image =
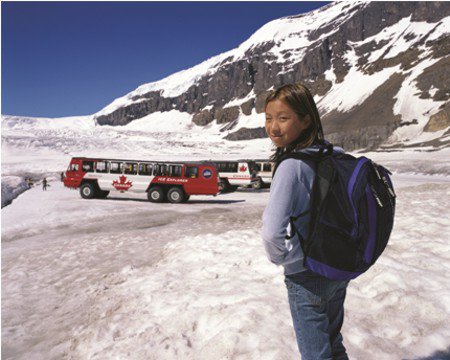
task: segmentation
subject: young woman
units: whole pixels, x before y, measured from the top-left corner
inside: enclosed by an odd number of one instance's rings
[[[344,303],[348,281],[333,281],[314,273],[303,267],[303,254],[297,234],[288,240],[285,235],[290,234],[290,218],[309,211],[311,191],[315,175],[314,164],[310,161],[291,159],[280,162],[271,184],[269,202],[264,212],[263,219],[262,237],[269,260],[275,264],[284,266],[285,281],[288,291],[288,298],[298,346],[303,360],[348,359],[340,331],[343,323],[344,315]],[[276,162],[284,153],[297,151],[304,152],[316,152],[327,144],[324,138],[321,122],[315,102],[309,90],[303,84],[288,84],[269,94],[265,104],[266,124],[266,131],[276,148],[272,160]],[[305,215],[294,221],[295,227],[304,239],[308,237],[309,215]],[[341,148],[334,147],[333,152],[344,152]]]

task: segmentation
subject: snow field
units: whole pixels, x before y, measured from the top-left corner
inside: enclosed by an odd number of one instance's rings
[[[164,259],[155,268],[136,271],[127,282],[120,284],[110,295],[103,298],[104,306],[114,311],[110,316],[98,319],[98,323],[84,328],[74,335],[74,341],[80,344],[71,355],[82,358],[92,355],[92,359],[107,357],[153,359],[288,359],[296,356],[295,342],[290,342],[286,351],[285,338],[292,338],[289,313],[279,270],[268,264],[254,230],[231,231],[219,235],[207,234],[183,238],[166,246]]]
[[[194,198],[190,203],[175,207],[171,204],[151,204],[142,196],[114,196],[107,200],[88,201],[81,199],[77,191],[72,191],[63,188],[60,182],[50,182],[51,187],[45,193],[37,186],[16,199],[13,204],[2,210],[2,305],[3,357],[8,358],[41,358],[60,359],[73,345],[70,335],[78,327],[90,324],[105,310],[97,305],[104,291],[127,278],[125,271],[153,265],[162,258],[164,245],[188,233],[194,236],[200,233],[212,222],[232,218],[234,228],[244,227],[248,228],[255,217],[254,210],[249,209],[250,219],[243,218],[227,209],[228,204],[245,205],[245,201],[240,199],[200,196]],[[223,232],[222,226],[215,226],[217,233]]]
[[[397,190],[398,198],[396,217],[393,234],[387,249],[375,267],[355,281],[351,283],[346,301],[347,317],[344,326],[344,338],[351,343],[353,356],[358,359],[369,358],[370,350],[377,354],[377,359],[388,359],[413,358],[430,355],[437,350],[446,350],[450,331],[447,320],[450,313],[450,294],[448,290],[450,250],[448,239],[450,224],[445,207],[450,199],[450,184],[425,183],[417,186],[408,186]]]
[[[59,182],[52,181],[48,192],[43,192],[38,186],[25,193],[2,211],[2,348],[4,359],[277,359],[290,359],[298,357],[281,269],[271,264],[266,258],[259,234],[262,213],[269,193],[238,192],[215,197],[193,197],[189,203],[181,205],[148,203],[142,196],[117,195],[105,200],[82,200],[77,192],[64,189]],[[447,289],[450,254],[448,239],[450,224],[445,214],[450,192],[450,183],[439,177],[435,184],[433,176],[394,176],[398,199],[396,222],[390,244],[376,265],[349,285],[343,334],[345,344],[352,359],[389,359],[415,359],[445,350],[450,333],[447,325],[450,297]]]
[[[164,259],[153,268],[143,268],[117,287],[114,295],[104,296],[103,301],[114,313],[99,320],[98,324],[82,329],[75,337],[80,344],[74,353],[76,358],[108,358],[169,359],[290,359],[298,357],[281,271],[267,261],[260,241],[255,235],[257,229],[225,231],[222,235],[207,234],[184,238],[166,245]],[[426,184],[398,189],[399,199],[396,225],[390,244],[376,266],[349,285],[343,334],[350,358],[357,359],[388,359],[412,358],[430,355],[439,350],[445,350],[450,333],[447,325],[450,297],[447,290],[450,249],[446,237],[450,228],[448,218],[439,218],[443,204],[438,198],[450,196],[450,188],[448,184]]]
[[[382,165],[398,176],[402,177],[402,181],[415,181],[419,180],[425,182],[448,181],[450,173],[450,148],[445,148],[438,151],[427,151],[428,149],[425,148],[421,149],[411,149],[403,151],[389,152],[378,152],[354,153],[353,156],[365,156]],[[403,177],[411,174],[415,175],[408,179]]]

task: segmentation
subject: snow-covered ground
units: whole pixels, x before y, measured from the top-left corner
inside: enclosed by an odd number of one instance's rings
[[[46,193],[38,186],[22,194],[10,205],[2,209],[2,354],[4,359],[290,359],[298,357],[281,270],[266,259],[259,233],[262,214],[269,192],[240,191],[215,197],[199,196],[182,205],[149,203],[143,196],[117,195],[104,200],[82,200],[77,191],[65,189],[59,181],[52,181]],[[449,224],[447,205],[450,200],[450,179],[442,176],[395,175],[398,198],[397,218],[390,244],[377,264],[365,274],[351,283],[348,293],[343,334],[350,357],[354,359],[448,359],[450,296],[448,289],[450,267]]]

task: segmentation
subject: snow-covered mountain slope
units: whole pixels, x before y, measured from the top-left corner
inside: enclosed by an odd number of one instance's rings
[[[173,74],[159,81],[141,85],[137,89],[114,101],[95,114],[96,117],[109,114],[124,106],[143,101],[143,99],[134,99],[152,91],[160,91],[164,97],[175,97],[181,95],[193,85],[197,84],[202,77],[209,76],[217,72],[218,68],[226,63],[231,63],[241,60],[246,60],[249,51],[260,46],[265,43],[273,42],[276,44],[268,51],[273,55],[278,58],[279,62],[283,62],[283,52],[297,50],[295,61],[301,61],[305,51],[315,40],[309,40],[307,35],[311,29],[317,29],[325,26],[341,13],[342,9],[349,7],[342,1],[332,6],[325,7],[302,16],[281,18],[270,22],[257,31],[237,48],[213,57],[196,66]],[[359,8],[359,4],[346,11],[347,18]],[[297,49],[304,49],[299,53]],[[330,34],[324,34],[322,38]]]
[[[438,148],[448,146],[450,119],[449,101],[450,5],[444,2],[415,3],[411,2],[337,2],[306,14],[278,19],[266,24],[237,48],[214,57],[192,68],[179,72],[157,82],[146,84],[116,100],[93,116],[99,124],[122,125],[156,112],[165,112],[175,109],[192,115],[192,121],[201,126],[215,121],[224,125],[226,138],[252,138],[264,136],[261,130],[263,104],[267,91],[282,84],[295,81],[306,83],[313,91],[323,118],[325,131],[333,141],[349,149],[364,148],[375,148],[381,145],[395,145],[428,144]],[[248,118],[258,118],[250,128],[259,130],[242,132]]]

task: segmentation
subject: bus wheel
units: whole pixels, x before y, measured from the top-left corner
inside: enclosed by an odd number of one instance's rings
[[[220,193],[224,193],[228,192],[229,188],[229,182],[227,180],[223,180],[221,179],[218,184],[218,186]]]
[[[163,189],[159,187],[152,187],[148,192],[148,200],[152,202],[159,203],[164,201],[164,194],[165,196]]]
[[[93,184],[87,183],[86,183],[82,185],[80,189],[80,194],[82,198],[87,199],[91,199],[95,197],[96,196],[96,192]]]
[[[111,192],[107,191],[100,191],[98,195],[97,194],[97,198],[101,199],[105,199],[109,194]]]
[[[218,183],[218,187],[221,192],[225,187],[226,185],[224,180],[220,179],[220,181]]]
[[[169,202],[174,203],[180,203],[184,201],[185,195],[183,190],[177,187],[172,187],[168,192],[168,198]]]
[[[263,186],[263,182],[261,178],[258,178],[257,181],[253,182],[252,186],[253,186],[254,189],[261,189]]]

